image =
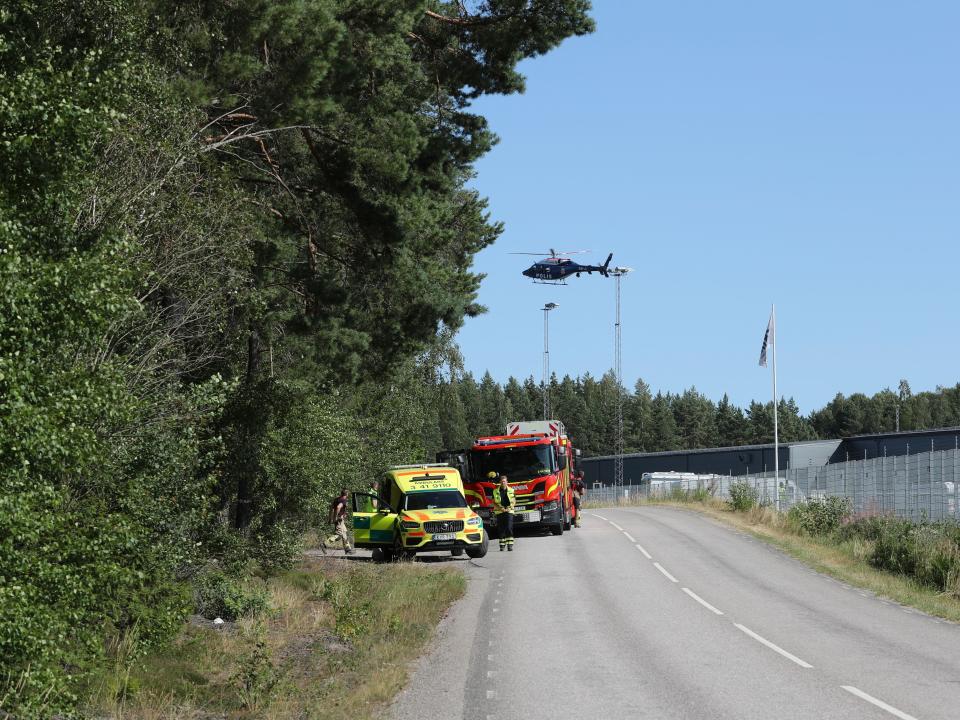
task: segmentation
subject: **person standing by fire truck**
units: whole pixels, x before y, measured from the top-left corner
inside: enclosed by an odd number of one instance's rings
[[[579,471],[573,484],[573,499],[575,510],[575,527],[581,527],[581,512],[583,500],[585,496],[586,488],[583,479],[583,472]]]
[[[513,529],[513,517],[515,506],[515,494],[513,488],[509,485],[507,475],[501,475],[499,484],[493,491],[493,501],[498,531],[500,551],[506,550],[513,551],[514,544]]]

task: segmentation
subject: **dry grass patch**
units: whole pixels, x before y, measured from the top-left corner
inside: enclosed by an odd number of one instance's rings
[[[406,682],[412,661],[420,655],[449,605],[463,594],[466,580],[461,571],[412,563],[377,565],[330,558],[306,563],[267,582],[271,611],[259,617],[226,624],[220,631],[207,626],[188,625],[170,650],[127,665],[127,681],[118,683],[115,672],[106,673],[92,692],[90,714],[98,717],[135,720],[173,719],[196,720],[262,718],[266,720],[354,720],[377,717]]]

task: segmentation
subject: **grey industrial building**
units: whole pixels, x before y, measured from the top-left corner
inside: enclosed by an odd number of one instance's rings
[[[820,466],[848,460],[859,460],[886,456],[905,455],[932,450],[956,449],[960,443],[960,426],[930,430],[898,432],[853,436],[837,440],[824,440],[781,443],[779,449],[779,465],[781,469]],[[768,444],[648,453],[632,453],[624,455],[624,484],[639,485],[643,473],[673,471],[706,474],[740,475],[774,470],[774,444]],[[614,474],[614,455],[582,458],[580,464],[586,484],[611,484]]]

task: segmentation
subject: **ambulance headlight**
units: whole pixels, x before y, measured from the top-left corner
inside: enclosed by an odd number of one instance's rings
[[[405,520],[400,522],[401,528],[408,529],[416,529],[420,527],[420,523],[418,522]]]
[[[472,517],[466,520],[466,524],[473,526],[481,525],[482,521],[480,517]]]

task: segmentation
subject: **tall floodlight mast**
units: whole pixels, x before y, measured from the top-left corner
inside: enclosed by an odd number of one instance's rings
[[[616,267],[609,272],[615,279],[616,310],[615,329],[615,349],[614,368],[617,393],[616,412],[616,425],[614,471],[614,487],[620,487],[624,486],[624,469],[623,465],[624,443],[624,426],[623,415],[624,395],[622,371],[621,294],[621,280],[623,276],[632,270],[632,268]]]
[[[549,312],[559,307],[558,303],[546,303],[542,309],[544,313],[544,348],[543,357],[542,380],[543,412],[544,420],[549,420],[551,411],[550,404],[550,367],[549,344]]]

